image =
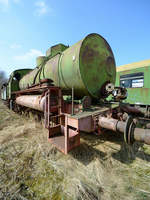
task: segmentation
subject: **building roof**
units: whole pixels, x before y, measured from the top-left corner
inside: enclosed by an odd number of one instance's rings
[[[128,64],[119,66],[116,68],[117,72],[128,70],[139,68],[143,67],[150,66],[150,59],[146,60],[141,61]]]

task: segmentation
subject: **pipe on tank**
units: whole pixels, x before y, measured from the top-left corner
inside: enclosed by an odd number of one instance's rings
[[[16,103],[22,106],[28,107],[33,109],[38,110],[43,112],[44,111],[44,107],[46,99],[45,96],[43,97],[40,95],[22,95],[24,96],[20,96],[16,98]]]
[[[124,133],[124,138],[127,143],[130,144],[134,143],[134,141],[144,142],[146,144],[150,145],[150,130],[148,129],[136,128],[134,123],[131,117],[128,118],[126,122],[121,121],[111,118],[101,117],[100,115],[98,124],[100,128],[103,128],[115,131],[120,131],[118,132]]]

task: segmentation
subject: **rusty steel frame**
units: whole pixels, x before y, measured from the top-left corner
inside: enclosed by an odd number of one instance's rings
[[[50,103],[51,88],[48,88],[48,89],[45,93],[45,99],[46,97],[44,112],[44,124],[46,129],[47,127],[48,131],[48,140],[54,145],[61,151],[66,154],[72,149],[75,147],[80,145],[80,135],[78,129],[78,128],[75,130],[71,130],[71,126],[68,125],[68,114],[65,114],[61,112],[62,98],[61,89],[59,88],[52,88],[53,90],[57,91],[58,95],[58,103],[57,107],[58,111],[56,115],[50,116],[51,114],[51,101]],[[62,119],[63,117],[65,120],[65,124],[63,124]],[[56,118],[56,120],[53,125],[53,119]],[[57,120],[57,124],[55,123]],[[60,130],[62,129],[65,131]],[[57,134],[60,133],[60,135]],[[63,128],[62,127],[63,125]]]
[[[52,86],[43,84],[39,84],[34,87],[29,88],[24,90],[21,90],[11,93],[16,95],[19,96],[17,95],[28,94],[37,93],[42,94],[42,93],[47,91],[49,89],[53,90],[60,89],[60,87]]]
[[[134,123],[132,119],[130,118],[125,122],[112,118],[113,109],[111,108],[105,110],[101,110],[101,108],[99,108],[95,118],[93,113],[89,113],[84,116],[85,111],[81,113],[81,117],[78,118],[78,113],[74,113],[74,91],[72,88],[72,101],[71,105],[65,104],[67,112],[70,105],[73,108],[71,113],[66,112],[62,112],[64,108],[63,100],[61,90],[61,88],[59,87],[43,85],[40,84],[22,91],[15,92],[16,97],[24,95],[28,96],[35,93],[40,95],[45,98],[44,110],[44,124],[48,131],[48,140],[54,145],[61,151],[66,154],[71,150],[76,147],[80,145],[80,131],[84,130],[87,132],[96,131],[97,129],[99,135],[102,133],[101,128],[103,128],[124,133],[125,140],[128,144],[132,144],[134,141],[138,141],[143,142],[150,145],[150,131],[147,129],[136,128]],[[53,104],[53,100],[50,98],[53,97],[53,90],[56,96],[57,100],[57,105]],[[127,107],[126,111],[127,110],[137,113],[137,110]]]

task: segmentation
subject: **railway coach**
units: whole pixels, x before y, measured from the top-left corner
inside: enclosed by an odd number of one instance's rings
[[[116,86],[126,87],[124,88],[126,88],[128,92],[128,97],[123,101],[129,103],[132,105],[139,105],[140,107],[144,107],[148,109],[149,111],[150,105],[150,59],[148,60],[146,60],[129,64],[123,65],[116,68],[117,73],[116,80]]]

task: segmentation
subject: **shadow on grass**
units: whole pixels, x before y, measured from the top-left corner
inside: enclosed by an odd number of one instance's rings
[[[70,156],[71,155],[76,159],[82,163],[82,164],[87,165],[94,160],[94,159],[99,158],[102,160],[104,160],[107,154],[106,154],[103,152],[92,147],[86,143],[84,142],[85,143],[81,143],[80,146],[70,152]]]
[[[144,152],[144,147],[143,149],[144,144],[135,142],[132,146],[125,143],[124,141],[123,134],[109,131],[105,130],[104,133],[99,136],[89,133],[81,133],[81,138],[83,138],[85,142],[81,143],[81,145],[69,153],[76,159],[79,160],[82,164],[87,165],[91,162],[96,158],[98,158],[101,160],[106,160],[107,158],[107,153],[109,152],[104,152],[100,150],[95,148],[96,146],[101,144],[103,145],[107,141],[116,144],[120,144],[120,148],[119,152],[117,147],[117,149],[111,145],[107,146],[113,150],[111,154],[112,157],[122,163],[131,164],[137,157],[143,160],[150,162],[150,154]]]

